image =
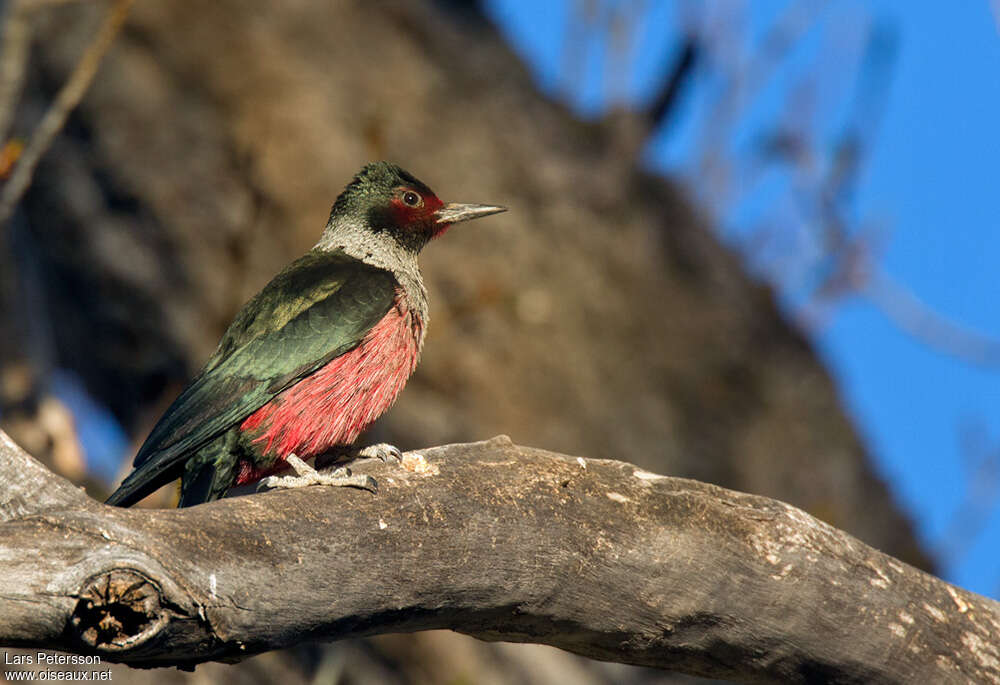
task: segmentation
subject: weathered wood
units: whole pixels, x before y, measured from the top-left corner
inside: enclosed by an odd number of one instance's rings
[[[344,488],[313,487],[233,498],[184,510],[124,510],[103,506],[46,471],[9,441],[0,440],[1,499],[16,508],[0,526],[0,643],[89,653],[138,666],[191,666],[209,660],[229,660],[306,641],[446,627],[484,639],[544,643],[595,658],[754,682],[1000,682],[1000,604],[957,588],[887,556],[789,505],[693,481],[659,476],[622,462],[573,458],[496,440],[433,448],[406,457],[403,468],[363,462],[355,470],[371,472],[380,482],[379,494]],[[25,507],[18,474],[28,474],[60,497],[40,498],[38,507]]]

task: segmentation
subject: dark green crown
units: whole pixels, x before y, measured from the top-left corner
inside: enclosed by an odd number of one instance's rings
[[[433,191],[417,178],[397,165],[384,161],[366,164],[338,197],[331,210],[331,220],[338,216],[351,215],[365,215],[374,207],[384,206],[391,198],[395,190],[401,186],[411,187],[423,195],[434,195]]]

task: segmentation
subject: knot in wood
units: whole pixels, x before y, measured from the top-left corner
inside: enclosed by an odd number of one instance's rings
[[[82,642],[92,649],[105,652],[121,652],[134,648],[159,632],[169,619],[162,602],[160,589],[149,579],[137,571],[129,569],[115,569],[91,577],[85,584],[71,618],[72,628]]]

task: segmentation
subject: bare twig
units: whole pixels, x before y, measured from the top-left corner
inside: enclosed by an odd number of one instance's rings
[[[643,16],[648,10],[646,0],[634,0],[607,7],[608,17],[605,40],[606,58],[602,77],[605,94],[604,99],[606,105],[617,106],[626,101],[628,94],[629,72],[638,37],[636,29],[641,25]]]
[[[679,93],[694,71],[699,57],[700,46],[696,35],[692,33],[685,37],[678,55],[663,81],[658,93],[647,109],[646,115],[651,127],[656,127],[664,123],[673,112],[676,107]]]
[[[885,274],[876,272],[872,274],[862,292],[884,313],[901,328],[920,340],[947,353],[973,363],[991,367],[1000,366],[1000,341],[951,321],[927,305],[909,290]]]
[[[988,525],[1000,501],[1000,446],[991,443],[984,425],[977,421],[960,426],[960,453],[966,484],[964,490],[966,494],[951,515],[947,523],[932,543],[938,559],[963,560],[972,546]]]
[[[977,331],[952,320],[924,302],[907,287],[876,267],[868,256],[862,253],[856,240],[845,244],[843,253],[814,295],[795,315],[804,328],[815,333],[822,325],[830,309],[841,299],[853,295],[865,298],[897,326],[918,341],[968,363],[993,368],[1000,366],[1000,339]]]
[[[823,0],[812,0],[808,2],[789,3],[771,25],[751,56],[744,58],[735,54],[727,55],[730,63],[723,67],[722,84],[717,96],[708,109],[709,114],[700,134],[698,172],[703,184],[707,178],[713,190],[714,200],[729,205],[733,189],[733,172],[729,165],[723,162],[728,156],[727,147],[731,142],[730,136],[748,107],[764,90],[790,52],[814,25],[827,3]],[[736,43],[724,28],[706,31],[702,38],[703,45],[714,46],[720,57],[726,57],[722,51],[737,51]]]
[[[84,52],[79,62],[36,129],[13,170],[9,179],[0,192],[0,226],[7,222],[31,182],[37,164],[48,149],[70,114],[82,98],[95,75],[101,60],[111,45],[125,20],[134,0],[115,0],[93,41]]]
[[[31,30],[28,18],[27,4],[22,0],[12,0],[7,3],[3,18],[3,27],[0,36],[0,98],[0,145],[7,141],[10,127],[24,83],[31,39]]]
[[[584,81],[587,57],[596,29],[600,25],[601,17],[605,9],[602,0],[574,0],[571,5],[564,38],[560,63],[559,85],[567,96],[579,96],[580,86]]]

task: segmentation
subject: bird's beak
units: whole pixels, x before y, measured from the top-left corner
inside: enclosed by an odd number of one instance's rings
[[[461,222],[507,211],[506,207],[477,204],[470,204],[448,203],[434,213],[438,224],[449,224]]]

